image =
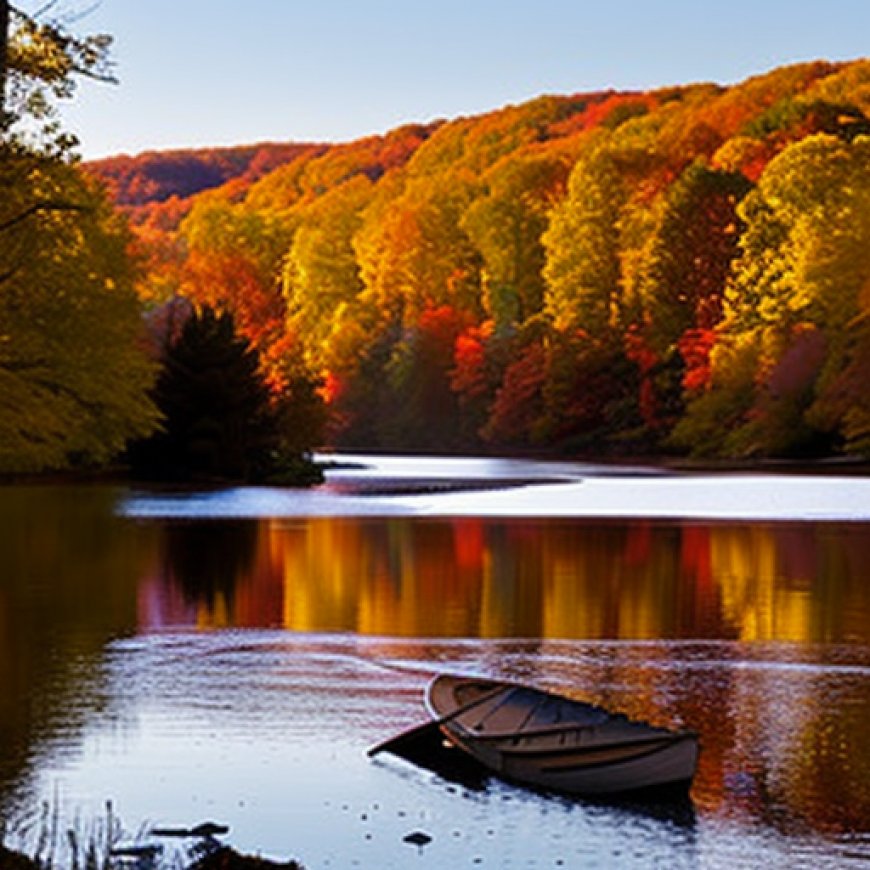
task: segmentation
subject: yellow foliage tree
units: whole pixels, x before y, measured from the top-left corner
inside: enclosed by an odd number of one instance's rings
[[[816,134],[790,145],[768,164],[756,187],[737,208],[747,228],[740,242],[741,252],[725,294],[725,315],[720,346],[712,353],[712,387],[692,404],[676,436],[697,449],[711,438],[713,418],[732,423],[721,452],[739,455],[783,454],[821,449],[827,452],[852,424],[857,444],[862,425],[849,410],[856,380],[845,375],[863,356],[862,302],[870,285],[870,137],[858,136],[852,142],[827,134]],[[747,360],[754,365],[751,381],[742,376],[739,390],[734,394],[735,371],[747,372]]]
[[[36,471],[109,461],[133,437],[149,434],[157,422],[157,411],[146,395],[155,373],[141,346],[142,322],[127,250],[131,237],[100,189],[79,170],[69,155],[74,140],[53,123],[53,99],[72,96],[76,76],[110,79],[108,36],[77,37],[59,24],[36,20],[4,1],[0,6],[0,472]],[[47,14],[55,4],[49,2],[42,10]]]
[[[138,342],[142,327],[138,302],[132,287],[133,274],[126,253],[128,234],[101,194],[75,167],[32,155],[12,153],[8,147],[0,151],[0,395],[0,471],[35,471],[78,463],[103,463],[124,448],[126,440],[153,430],[158,414],[146,395],[154,374]]]

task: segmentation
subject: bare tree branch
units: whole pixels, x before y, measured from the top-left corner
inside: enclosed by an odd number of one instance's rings
[[[46,14],[51,11],[51,9],[58,5],[61,0],[50,0],[45,5],[34,13],[32,17],[34,19],[38,19],[42,17]]]
[[[13,373],[24,372],[30,370],[37,370],[44,367],[48,364],[48,360],[44,359],[38,359],[31,361],[20,360],[4,361],[0,360],[0,369]]]
[[[8,0],[0,0],[0,132],[6,128],[8,120],[6,113],[6,87],[8,60],[10,9]]]
[[[32,216],[42,211],[62,211],[83,212],[88,211],[90,207],[84,205],[59,201],[47,201],[33,204],[12,218],[0,223],[0,232],[5,231],[25,221]]]
[[[74,24],[86,18],[102,6],[102,0],[96,0],[84,9],[78,12],[71,12],[64,15],[64,20],[69,23]],[[54,5],[55,0],[51,5]]]
[[[108,84],[118,84],[119,80],[114,74],[107,72],[96,72],[80,66],[74,63],[70,68],[71,72],[88,79]]]

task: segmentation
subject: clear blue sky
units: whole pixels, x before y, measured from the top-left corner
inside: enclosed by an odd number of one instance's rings
[[[700,81],[733,82],[782,64],[813,59],[845,60],[870,55],[870,0],[520,0],[439,0],[423,3],[405,0],[104,0],[100,7],[74,25],[79,32],[107,31],[114,35],[119,86],[84,86],[63,116],[80,137],[85,157],[161,148],[277,141],[345,141],[413,121],[477,113],[545,94],[607,89],[640,89]],[[87,9],[90,0],[61,0],[65,9]],[[39,8],[43,0],[18,0],[25,9]]]

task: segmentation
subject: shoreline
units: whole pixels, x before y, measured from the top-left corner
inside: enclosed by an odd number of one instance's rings
[[[190,864],[186,870],[305,870],[303,865],[292,859],[285,862],[277,862],[256,856],[244,855],[227,846],[219,846]],[[45,865],[22,853],[7,848],[0,844],[0,870],[45,870]],[[121,850],[112,854],[119,860],[109,862],[106,866],[113,867],[127,866],[123,861],[128,858],[137,859],[136,867],[159,867],[144,849],[138,851],[134,850]]]
[[[506,451],[502,452],[361,451],[350,450],[315,454],[334,458],[313,463],[325,473],[347,467],[341,456],[358,456],[415,458],[528,460],[543,463],[573,463],[615,469],[644,468],[677,474],[698,474],[725,475],[743,473],[794,475],[870,477],[870,458],[839,455],[810,459],[774,458],[752,459],[701,459],[660,454],[614,455],[574,455],[545,452]],[[117,466],[97,469],[56,470],[40,472],[0,472],[0,487],[18,486],[115,485],[155,490],[184,492],[240,486],[265,487],[310,488],[310,483],[277,483],[273,481],[250,482],[227,480],[211,480],[178,482],[141,480],[130,476],[127,468]]]

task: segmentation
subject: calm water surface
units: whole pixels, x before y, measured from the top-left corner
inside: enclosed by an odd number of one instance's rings
[[[796,478],[692,479],[715,509],[717,488],[738,487],[747,519],[681,506],[667,486],[687,483],[637,469],[603,479],[580,467],[380,461],[377,469],[335,471],[330,486],[314,492],[238,490],[189,496],[104,488],[8,487],[0,490],[0,812],[11,846],[34,837],[43,800],[58,808],[62,827],[87,825],[110,799],[133,839],[143,823],[194,824],[209,818],[231,825],[230,842],[240,850],[300,859],[308,867],[858,867],[870,861],[870,509],[865,481],[843,479],[839,504],[829,478],[804,478],[784,509],[768,507]],[[423,717],[422,690],[430,677],[443,669],[508,677],[595,701],[662,724],[690,726],[701,733],[702,755],[689,805],[663,808],[611,807],[535,794],[494,781],[477,790],[388,755],[370,761],[364,749]],[[573,487],[603,493],[604,516],[568,516],[564,505]],[[402,842],[415,829],[434,837],[422,850]],[[794,505],[810,514],[837,517],[802,522]],[[667,507],[639,517],[637,503]],[[612,515],[622,498],[627,519]],[[445,492],[458,479],[464,493]]]

